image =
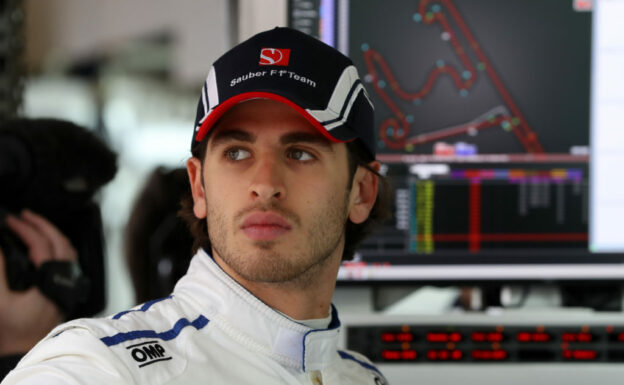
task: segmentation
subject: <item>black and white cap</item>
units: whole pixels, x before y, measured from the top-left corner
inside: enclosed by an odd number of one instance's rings
[[[293,29],[279,27],[256,35],[228,51],[214,63],[204,84],[198,106],[191,149],[198,144],[226,111],[242,101],[259,98],[272,99],[286,104],[295,109],[326,137],[333,142],[347,142],[359,139],[374,159],[375,153],[375,138],[373,126],[373,107],[351,60],[340,52],[315,38]]]

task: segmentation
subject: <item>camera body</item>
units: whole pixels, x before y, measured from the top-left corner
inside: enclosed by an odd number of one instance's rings
[[[116,155],[96,136],[84,128],[69,122],[51,119],[16,119],[0,124],[0,213],[0,246],[5,257],[6,276],[10,289],[16,291],[25,290],[35,285],[65,311],[69,318],[92,316],[105,307],[104,246],[102,223],[99,207],[94,200],[94,194],[101,186],[111,180],[116,172]],[[28,256],[28,250],[21,240],[4,223],[5,214],[17,215],[26,208],[43,216],[57,227],[70,241],[78,253],[78,262],[74,264],[66,262],[46,262],[36,270]]]
[[[78,254],[77,263],[65,262],[46,262],[37,270],[28,257],[29,250],[20,238],[7,227],[3,219],[7,212],[17,216],[19,211],[8,211],[0,206],[0,247],[5,258],[5,270],[9,289],[13,291],[23,291],[35,286],[62,308],[69,318],[78,318],[92,315],[102,310],[105,305],[104,246],[101,218],[99,208],[95,203],[86,203],[81,209],[70,212],[54,213],[41,208],[34,209],[53,223],[71,242]]]

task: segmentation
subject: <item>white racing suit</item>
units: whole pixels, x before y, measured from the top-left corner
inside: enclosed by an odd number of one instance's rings
[[[200,250],[193,258],[187,274],[179,281],[170,297],[149,302],[107,318],[75,320],[59,326],[33,348],[4,380],[1,385],[18,384],[100,384],[105,385],[128,384],[271,384],[369,384],[374,385],[387,383],[380,372],[361,354],[337,349],[340,326],[336,311],[332,306],[332,321],[327,329],[315,330],[293,321],[264,304],[225,273],[206,252]]]

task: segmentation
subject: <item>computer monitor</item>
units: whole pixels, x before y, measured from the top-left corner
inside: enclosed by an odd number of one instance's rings
[[[289,0],[289,25],[319,38],[352,57],[375,108],[375,122],[378,132],[377,152],[383,171],[393,188],[393,218],[362,244],[353,261],[343,263],[339,273],[340,283],[447,283],[535,281],[616,281],[624,278],[624,157],[624,126],[621,119],[624,109],[624,0]]]

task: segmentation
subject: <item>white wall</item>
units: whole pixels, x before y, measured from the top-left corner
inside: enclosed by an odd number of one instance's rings
[[[278,26],[286,26],[287,20],[287,7],[286,0],[239,0],[239,25],[238,32],[239,41],[243,41],[257,33]]]
[[[66,61],[71,58],[91,55],[111,50],[133,38],[146,37],[156,32],[170,31],[176,40],[171,71],[176,81],[189,85],[202,81],[206,76],[211,63],[232,43],[228,31],[228,0],[130,0],[26,0],[24,4],[27,16],[26,23],[27,44],[26,57],[30,68],[39,68],[47,64]]]

